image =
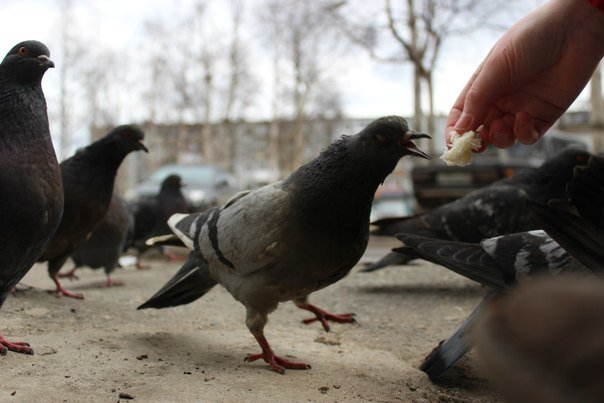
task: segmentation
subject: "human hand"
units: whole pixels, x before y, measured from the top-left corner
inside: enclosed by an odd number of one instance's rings
[[[446,142],[449,147],[451,134],[455,131],[462,133],[482,127],[479,132],[482,140],[481,152],[490,144],[500,148],[512,146],[517,140],[525,144],[533,144],[546,132],[567,109],[585,87],[597,65],[604,55],[604,12],[598,11],[585,0],[551,0],[522,19],[508,30],[494,46],[468,82],[456,101],[448,117],[446,127]]]

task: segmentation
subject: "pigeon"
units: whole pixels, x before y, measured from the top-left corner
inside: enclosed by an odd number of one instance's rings
[[[592,273],[592,271],[570,255],[543,230],[535,230],[527,232],[505,235],[484,240],[479,243],[467,243],[435,239],[408,234],[399,234],[398,237],[405,245],[400,252],[410,249],[419,257],[443,266],[463,276],[480,283],[488,287],[486,295],[454,334],[439,344],[426,358],[420,367],[433,380],[438,378],[447,370],[456,364],[472,348],[472,342],[469,337],[469,329],[474,325],[476,317],[488,302],[519,283],[525,283],[536,277],[555,276],[562,272],[581,274]]]
[[[507,401],[520,402],[603,402],[604,397],[604,283],[601,278],[592,275],[581,278],[565,275],[554,278],[543,278],[527,286],[520,286],[511,292],[509,296],[493,301],[483,312],[472,332],[484,370],[494,382]]]
[[[73,156],[60,164],[63,181],[65,202],[63,216],[56,232],[44,250],[39,261],[48,261],[48,272],[56,287],[55,292],[59,295],[82,299],[84,295],[66,290],[60,283],[58,279],[58,272],[68,258],[90,235],[103,218],[108,209],[113,192],[115,176],[122,161],[130,152],[140,150],[148,151],[143,143],[144,133],[136,125],[122,125],[111,130],[107,135],[79,151]]]
[[[377,235],[394,236],[399,233],[406,233],[447,240],[467,242],[479,242],[484,239],[506,234],[540,229],[540,225],[531,216],[525,206],[527,199],[545,205],[550,199],[566,199],[566,184],[571,181],[574,167],[586,164],[590,156],[590,152],[572,147],[564,150],[555,156],[547,160],[537,170],[524,170],[510,178],[503,179],[485,187],[474,191],[459,199],[417,216],[381,220],[373,224],[379,227],[373,232]],[[367,266],[362,270],[369,273],[392,264],[405,264],[412,259],[408,256],[391,252],[377,262]]]
[[[187,213],[189,210],[186,200],[181,190],[183,186],[181,176],[174,174],[168,176],[162,181],[159,192],[156,197],[150,199],[144,199],[134,204],[132,207],[135,223],[135,228],[133,238],[129,245],[137,250],[137,268],[141,268],[140,261],[140,255],[150,247],[144,243],[147,239],[163,235],[172,234],[166,222],[173,214],[180,213]]]
[[[94,229],[89,238],[84,241],[71,255],[74,264],[74,268],[65,274],[59,273],[57,277],[62,278],[78,279],[75,273],[78,268],[85,266],[95,269],[103,267],[107,276],[106,287],[121,285],[123,284],[110,276],[119,264],[119,259],[125,248],[126,243],[133,233],[134,221],[123,200],[114,195],[111,200],[107,212],[98,226]]]
[[[60,221],[63,208],[63,196],[61,174],[50,136],[45,97],[42,90],[41,81],[45,72],[54,66],[48,48],[42,43],[35,41],[24,41],[12,48],[0,64],[0,254],[2,261],[0,268],[0,307],[15,286],[25,275],[37,260],[46,244],[55,231]],[[25,342],[10,342],[0,333],[0,354],[5,355],[8,350],[33,355],[33,349]]]
[[[162,308],[184,304],[198,299],[218,282],[247,309],[246,324],[263,352],[246,356],[246,362],[264,359],[275,372],[284,373],[285,369],[310,369],[306,363],[289,361],[275,354],[264,335],[267,317],[281,302],[293,301],[298,308],[312,312],[316,316],[304,322],[318,321],[329,331],[328,321],[354,322],[353,314],[331,314],[308,302],[308,295],[343,278],[360,259],[368,243],[370,209],[376,189],[393,170],[402,156],[429,157],[411,141],[430,136],[411,131],[405,119],[394,115],[376,119],[354,136],[344,136],[334,142],[313,160],[300,167],[284,180],[253,190],[238,193],[223,205],[200,213],[188,215],[176,214],[167,223],[179,240],[192,251],[188,260],[170,281],[138,309]]]
[[[604,270],[604,156],[594,155],[589,158],[587,166],[576,167],[572,180],[567,187],[568,200],[551,201],[546,206],[535,202],[527,202],[527,207],[534,220],[567,251],[573,256],[591,269],[598,270]]]

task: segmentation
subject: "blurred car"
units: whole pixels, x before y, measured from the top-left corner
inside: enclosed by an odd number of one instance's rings
[[[439,159],[432,159],[428,165],[414,166],[411,173],[413,188],[418,205],[423,209],[431,209],[452,201],[463,196],[472,191],[504,178],[508,178],[525,169],[534,169],[540,166],[543,161],[560,152],[567,147],[577,147],[583,149],[588,149],[588,144],[579,137],[550,130],[540,141],[533,145],[529,146],[518,143],[506,149],[487,148],[483,153],[475,154],[473,162],[469,165],[461,167],[457,166],[447,166]]]
[[[199,211],[226,201],[234,194],[239,191],[236,180],[233,175],[221,167],[208,165],[169,164],[164,166],[153,172],[148,179],[140,183],[133,188],[126,192],[125,199],[130,202],[136,202],[154,197],[159,193],[160,186],[163,180],[170,175],[175,174],[181,176],[183,185],[182,192],[186,199],[191,211]]]
[[[415,196],[418,204],[423,209],[431,209],[464,196],[472,191],[483,187],[503,178],[508,178],[525,169],[534,169],[539,164],[534,164],[530,161],[520,160],[503,162],[495,159],[484,159],[465,166],[446,166],[441,160],[425,166],[415,166],[411,173]]]

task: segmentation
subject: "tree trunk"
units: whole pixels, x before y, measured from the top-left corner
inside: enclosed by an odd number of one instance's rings
[[[427,125],[427,133],[429,134],[434,138],[436,129],[435,127],[434,104],[434,99],[433,76],[429,71],[425,76],[425,80],[427,85],[428,100],[429,104],[428,108]],[[425,139],[428,143],[427,142],[427,147],[429,155],[436,155],[436,148],[434,139],[433,140]]]
[[[422,108],[422,102],[421,79],[422,81],[421,67],[416,63],[414,67],[413,76],[414,100],[414,110],[413,125],[413,129],[421,132],[423,127],[423,120],[424,120]]]

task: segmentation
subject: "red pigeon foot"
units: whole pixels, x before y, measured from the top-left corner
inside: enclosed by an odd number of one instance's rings
[[[325,331],[329,331],[330,327],[328,321],[339,323],[355,323],[356,319],[354,318],[355,314],[353,313],[337,314],[333,314],[323,310],[311,304],[296,304],[301,309],[307,310],[315,314],[315,317],[313,318],[304,319],[302,323],[309,324],[315,321],[320,321]]]
[[[56,277],[54,277],[53,280],[55,283],[57,288],[54,290],[48,290],[49,293],[57,293],[60,297],[61,295],[63,296],[78,299],[84,299],[84,295],[80,293],[76,293],[66,290],[60,283]]]
[[[285,369],[293,369],[304,370],[309,369],[312,367],[306,363],[294,362],[290,361],[276,355],[275,355],[268,342],[264,336],[258,336],[256,338],[262,349],[262,353],[258,354],[250,354],[243,360],[247,362],[252,362],[256,360],[261,359],[268,363],[272,370],[281,374],[285,374]]]
[[[0,355],[6,355],[8,350],[29,355],[33,355],[33,350],[27,342],[21,342],[19,341],[11,342],[6,339],[0,333]]]
[[[79,280],[79,278],[75,273],[77,269],[78,268],[74,268],[68,272],[64,273],[58,273],[58,278],[67,278],[72,281],[75,280]]]

